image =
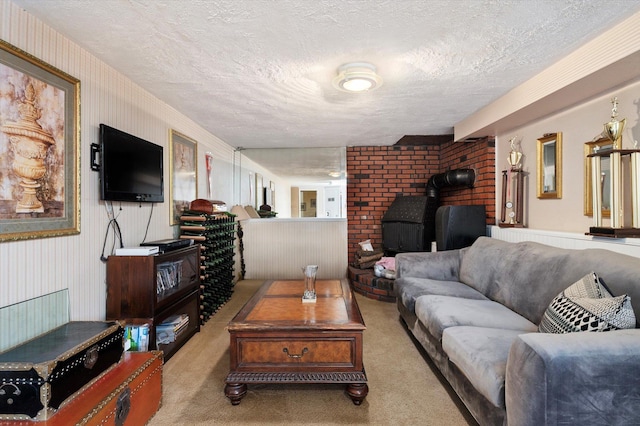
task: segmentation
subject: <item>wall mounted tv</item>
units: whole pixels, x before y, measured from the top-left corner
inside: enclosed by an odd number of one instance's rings
[[[100,169],[101,199],[113,201],[151,202],[164,202],[163,181],[163,147],[106,125],[100,123]]]

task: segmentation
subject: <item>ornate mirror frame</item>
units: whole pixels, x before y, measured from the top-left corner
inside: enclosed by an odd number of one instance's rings
[[[546,134],[537,140],[537,197],[541,199],[558,199],[562,198],[562,132]]]
[[[610,139],[605,137],[591,142],[584,143],[584,215],[593,217],[592,195],[591,172],[591,161],[587,156],[598,151],[603,151],[612,149],[613,145]],[[610,217],[610,189],[609,184],[610,174],[609,157],[600,157],[603,178],[601,182],[603,186],[602,191],[602,217]]]

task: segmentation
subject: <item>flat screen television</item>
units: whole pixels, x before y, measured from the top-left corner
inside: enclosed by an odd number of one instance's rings
[[[150,202],[164,202],[163,181],[163,147],[106,125],[100,123],[100,175],[101,199],[112,201]]]

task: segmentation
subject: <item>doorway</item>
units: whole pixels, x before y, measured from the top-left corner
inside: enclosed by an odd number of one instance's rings
[[[300,217],[317,217],[317,191],[313,190],[304,190],[300,192]]]
[[[340,188],[338,187],[326,187],[324,193],[325,216],[332,218],[338,218],[342,217],[342,204]]]

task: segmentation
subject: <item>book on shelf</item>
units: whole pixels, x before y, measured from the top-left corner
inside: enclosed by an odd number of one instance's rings
[[[156,275],[157,273],[157,294],[161,294],[166,291],[178,286],[182,279],[182,260],[162,263],[158,265]]]
[[[156,338],[157,344],[167,344],[173,342],[183,331],[187,329],[189,322],[189,316],[186,314],[177,314],[169,317],[161,323],[156,326]]]
[[[177,329],[186,324],[188,324],[189,320],[189,316],[186,314],[176,314],[171,316],[170,316],[160,323],[157,327],[173,329]]]

